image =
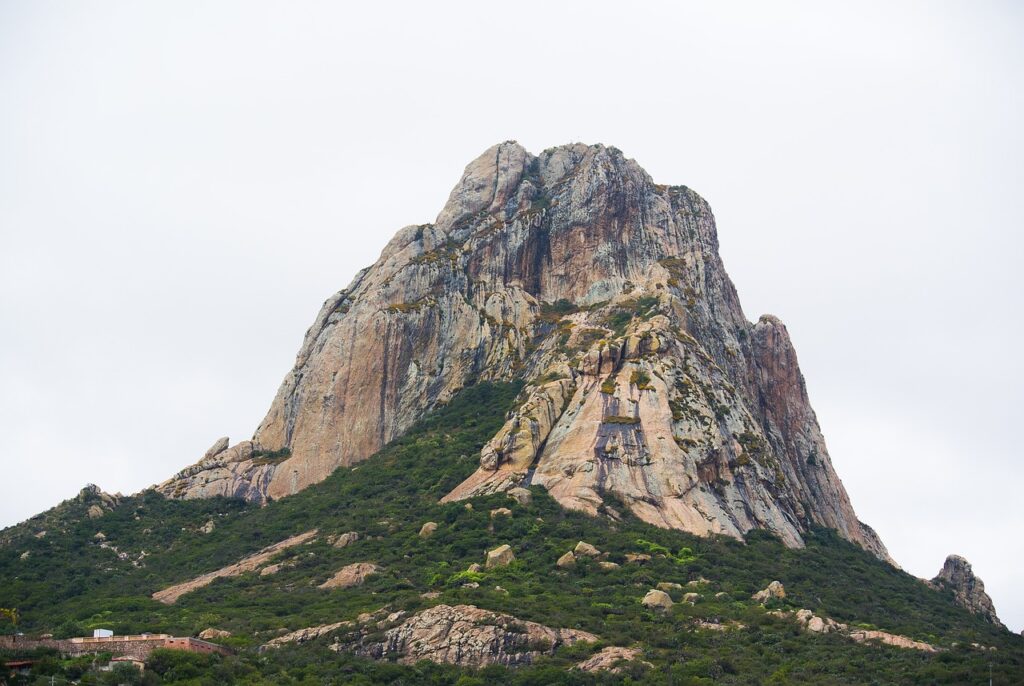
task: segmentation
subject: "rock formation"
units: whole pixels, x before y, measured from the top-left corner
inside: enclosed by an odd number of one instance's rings
[[[173,604],[183,595],[205,586],[220,578],[236,576],[255,570],[286,549],[311,541],[317,534],[316,529],[293,536],[266,547],[254,554],[246,557],[237,562],[187,581],[177,584],[156,592],[152,594],[153,599],[168,604]]]
[[[364,640],[353,649],[357,654],[378,659],[394,659],[405,664],[413,664],[424,659],[436,662],[473,667],[480,667],[492,664],[513,665],[528,664],[541,654],[551,653],[561,645],[571,645],[579,641],[597,641],[597,636],[580,630],[551,628],[532,622],[520,620],[512,616],[485,610],[469,605],[438,605],[413,615],[385,632],[382,640]]]
[[[784,599],[786,595],[783,584],[777,580],[771,582],[766,588],[752,595],[752,599],[760,603],[764,603],[774,599]]]
[[[997,615],[992,601],[986,592],[983,581],[975,575],[969,562],[964,558],[958,555],[949,555],[938,575],[928,582],[935,589],[950,589],[953,593],[955,602],[969,611],[983,617],[990,622],[999,626],[1003,626]]]
[[[620,671],[618,666],[625,662],[631,662],[639,659],[642,653],[641,649],[624,647],[608,646],[585,660],[575,665],[575,668],[585,672],[611,671],[615,672]]]
[[[772,612],[775,616],[784,617],[793,616],[801,627],[811,633],[835,633],[843,635],[858,643],[878,643],[905,649],[910,649],[930,653],[938,652],[937,648],[930,644],[912,639],[908,637],[883,631],[852,628],[845,624],[837,622],[830,618],[818,616],[805,608],[792,613],[778,611]]]
[[[646,608],[662,611],[667,611],[671,609],[674,603],[669,595],[663,591],[655,589],[650,589],[642,599],[641,602]]]
[[[527,380],[517,408],[480,454],[480,469],[445,498],[455,500],[531,485],[544,486],[562,505],[590,513],[607,512],[603,494],[612,493],[646,522],[701,534],[740,536],[755,528],[767,529],[794,547],[811,526],[826,526],[886,560],[888,555],[873,530],[859,522],[829,459],[786,328],[774,316],[748,322],[719,256],[716,228],[709,204],[687,187],[659,185],[615,148],[577,144],[556,147],[534,156],[512,141],[491,148],[470,164],[434,223],[405,227],[388,243],[377,262],[327,300],[305,338],[295,362],[252,440],[222,450],[220,441],[198,462],[157,488],[172,497],[236,496],[258,501],[289,495],[369,456],[466,385],[482,381]]]
[[[347,588],[363,584],[367,577],[378,572],[380,567],[372,563],[364,562],[358,562],[347,565],[341,569],[330,578],[317,587],[322,589]]]

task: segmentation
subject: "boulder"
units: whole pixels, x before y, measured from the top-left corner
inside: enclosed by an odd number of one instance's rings
[[[650,589],[641,601],[645,607],[659,611],[668,611],[674,604],[672,600],[668,594],[660,590]]]
[[[493,509],[490,512],[490,517],[493,518],[497,516],[510,516],[512,513],[510,509],[503,507],[499,508]]]
[[[485,567],[489,569],[500,566],[506,565],[514,561],[515,557],[511,547],[507,543],[495,549],[488,552]]]
[[[321,637],[344,627],[350,627],[354,624],[349,621],[344,621],[335,623],[309,627],[290,632],[269,641],[260,648],[261,652],[268,649],[276,648],[289,643],[304,643]]]
[[[215,522],[211,519],[206,522],[200,529],[199,531],[204,534],[208,534],[212,532],[215,528]]]
[[[698,577],[697,579],[691,580],[687,582],[686,586],[693,588],[703,585],[709,584],[711,582],[707,579],[702,577]]]
[[[621,566],[614,562],[606,561],[602,561],[598,563],[598,564],[601,569],[608,571],[617,569]]]
[[[341,569],[333,576],[318,587],[322,589],[348,588],[362,584],[368,576],[378,572],[380,568],[375,564],[367,562],[358,562],[346,566]]]
[[[684,587],[680,584],[672,582],[661,582],[657,584],[657,589],[662,591],[669,592],[675,590],[680,590]]]
[[[682,601],[693,605],[701,599],[701,595],[697,593],[693,592],[683,594]]]
[[[202,459],[204,461],[211,459],[228,449],[229,443],[229,437],[221,437],[215,441],[213,445],[206,451]]]
[[[556,566],[562,568],[570,568],[576,565],[576,559],[572,551],[569,551],[559,557],[556,563]]]
[[[596,557],[601,556],[601,552],[594,546],[584,541],[579,541],[574,549],[575,556]]]
[[[105,511],[98,505],[93,504],[89,507],[87,511],[87,516],[91,519],[102,517]]]
[[[607,671],[618,672],[620,663],[637,660],[641,654],[641,649],[613,646],[608,646],[584,661],[576,664],[575,668],[585,672]]]
[[[418,535],[422,538],[428,538],[437,530],[438,526],[437,522],[428,521],[422,525]]]
[[[627,563],[645,564],[651,560],[651,555],[643,553],[639,554],[633,553],[629,553],[625,555],[625,557]]]
[[[229,631],[213,628],[208,628],[198,633],[198,638],[206,640],[231,637],[232,633]]]
[[[483,571],[483,567],[478,563],[473,563],[468,566],[467,571],[471,572],[476,573]]]
[[[532,494],[528,489],[520,487],[516,487],[508,490],[508,496],[522,506],[527,506],[531,504],[532,500]]]
[[[776,580],[771,582],[766,588],[752,595],[752,599],[763,604],[773,599],[782,599],[787,597],[782,583]]]
[[[360,536],[357,532],[352,531],[342,534],[329,536],[327,540],[329,544],[336,548],[343,548],[359,540]]]

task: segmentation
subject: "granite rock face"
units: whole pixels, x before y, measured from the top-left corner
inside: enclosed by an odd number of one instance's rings
[[[958,555],[949,555],[938,575],[928,582],[931,587],[938,589],[948,589],[953,592],[955,602],[969,611],[983,617],[990,622],[999,626],[1003,626],[996,613],[993,602],[985,590],[984,583],[975,575],[969,562],[964,558]]]
[[[363,640],[354,650],[357,654],[376,659],[395,659],[402,664],[414,664],[421,660],[475,667],[497,664],[510,666],[528,664],[541,654],[549,654],[562,645],[571,645],[579,641],[597,641],[598,637],[587,632],[571,629],[557,629],[468,605],[437,605],[414,615],[384,631],[382,641]]]
[[[657,185],[640,166],[613,147],[572,144],[532,155],[512,141],[492,147],[470,164],[434,223],[400,229],[373,266],[360,272],[348,287],[329,298],[306,335],[296,361],[252,440],[210,455],[158,487],[166,495],[183,498],[230,495],[258,501],[289,495],[369,456],[465,386],[482,381],[526,380],[518,406],[481,453],[479,470],[445,497],[451,501],[533,485],[544,486],[563,506],[594,514],[607,512],[602,495],[612,493],[645,521],[702,535],[723,534],[739,538],[752,529],[768,529],[794,547],[811,526],[826,526],[884,559],[890,559],[874,531],[859,522],[829,458],[786,327],[771,315],[749,322],[718,254],[717,230],[709,204],[687,187]]]

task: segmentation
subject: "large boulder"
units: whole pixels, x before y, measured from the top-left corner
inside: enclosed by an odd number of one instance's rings
[[[570,568],[576,565],[576,559],[572,551],[568,551],[557,559],[556,566],[560,568]]]
[[[510,488],[508,492],[508,496],[522,506],[527,506],[531,504],[532,500],[532,494],[528,489],[520,487]]]
[[[488,552],[485,565],[487,569],[506,565],[514,561],[515,557],[512,549],[508,544],[504,544]]]
[[[430,521],[423,524],[419,532],[419,537],[423,538],[427,538],[431,536],[438,528],[438,523]]]
[[[669,595],[663,591],[655,589],[651,589],[647,593],[641,601],[645,607],[658,611],[667,611],[671,609],[674,603]]]
[[[226,450],[229,446],[229,437],[221,437],[215,441],[213,445],[206,451],[202,459],[203,461],[210,460]]]
[[[783,584],[777,580],[771,582],[766,588],[753,594],[752,599],[763,604],[773,599],[784,599],[786,595]]]
[[[575,547],[574,552],[576,556],[593,557],[598,557],[601,555],[601,551],[589,543],[580,540]]]

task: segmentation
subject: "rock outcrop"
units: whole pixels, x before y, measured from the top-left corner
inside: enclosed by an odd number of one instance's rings
[[[767,529],[794,547],[811,526],[828,527],[886,560],[888,555],[873,530],[859,522],[827,453],[785,325],[772,316],[748,322],[718,254],[717,230],[709,204],[687,187],[659,185],[615,148],[577,144],[556,147],[534,156],[512,141],[492,147],[468,166],[434,223],[405,227],[388,243],[377,262],[325,302],[267,414],[250,441],[212,453],[157,488],[168,496],[185,498],[225,495],[259,501],[288,495],[364,459],[465,386],[480,381],[527,380],[517,408],[481,452],[479,469],[445,498],[452,501],[507,490],[525,503],[523,486],[542,485],[564,506],[590,513],[607,512],[602,495],[611,492],[645,522],[704,535],[723,534],[739,538],[752,529]]]
[[[347,565],[334,574],[334,575],[317,587],[323,589],[348,588],[362,584],[369,576],[378,572],[380,568],[375,564],[367,562],[360,562]]]
[[[514,553],[509,545],[505,544],[487,552],[485,566],[485,568],[490,569],[495,567],[509,565],[515,558]]]
[[[854,628],[826,617],[820,617],[806,609],[802,609],[792,614],[779,611],[771,613],[781,617],[793,616],[802,628],[811,633],[835,633],[843,635],[858,643],[874,643],[931,653],[938,652],[938,648],[925,642],[915,640],[908,637],[883,631]]]
[[[209,584],[218,578],[237,576],[247,572],[254,571],[280,553],[289,548],[308,542],[316,536],[317,530],[312,530],[294,536],[266,547],[254,554],[246,557],[237,562],[187,581],[163,589],[152,594],[153,599],[168,604],[173,604],[183,595]]]
[[[595,642],[599,637],[584,631],[569,629],[557,629],[468,605],[437,605],[414,615],[385,630],[382,639],[365,638],[350,648],[358,654],[376,659],[394,659],[403,664],[414,664],[421,660],[475,667],[497,664],[510,666],[528,664],[541,655],[553,653],[559,646],[573,644],[579,641]],[[334,649],[347,649],[342,644]]]
[[[224,638],[228,638],[233,634],[229,631],[210,627],[202,631],[198,634],[198,638],[205,640]]]
[[[752,599],[762,604],[774,599],[784,599],[786,595],[783,584],[777,580],[771,582],[766,588],[759,591],[752,595]]]
[[[655,589],[650,589],[642,599],[641,602],[647,608],[659,611],[667,611],[671,609],[674,604],[671,598],[666,592]]]
[[[575,668],[585,672],[611,671],[615,672],[619,671],[619,667],[622,663],[638,660],[642,654],[641,649],[625,647],[608,646],[593,655],[589,658],[575,665]]]
[[[984,583],[975,575],[969,562],[964,558],[958,555],[949,555],[938,575],[928,582],[931,587],[938,589],[947,589],[953,592],[955,602],[969,611],[982,617],[993,624],[1003,626],[996,613],[993,602],[985,590]]]

